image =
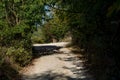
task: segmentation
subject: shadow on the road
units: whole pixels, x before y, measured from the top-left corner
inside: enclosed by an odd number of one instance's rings
[[[72,79],[75,80],[89,80],[93,79],[92,76],[89,75],[90,72],[88,67],[86,65],[86,60],[82,60],[84,59],[82,57],[72,56],[70,56],[68,57],[63,58],[59,57],[57,58],[63,61],[70,62],[72,62],[73,65],[75,65],[75,67],[67,67],[65,66],[62,68],[70,70],[72,72],[78,76],[78,79]],[[69,79],[68,78],[68,80],[69,80]]]
[[[79,78],[81,77],[75,78],[74,78],[70,76],[66,76],[62,74],[52,73],[52,71],[46,71],[45,73],[39,74],[35,74],[27,76],[24,76],[22,80],[91,80],[89,78],[83,77]]]
[[[76,79],[65,76],[59,74],[51,73],[51,71],[47,71],[46,73],[40,74],[36,74],[29,76],[27,76],[29,77],[25,79],[30,80],[28,79],[32,80],[74,80]],[[39,76],[36,75],[41,75]],[[24,79],[23,78],[23,80],[24,80]]]
[[[29,76],[23,75],[23,79],[21,80],[91,80],[93,79],[89,77],[92,77],[89,75],[89,71],[87,67],[86,69],[85,62],[82,62],[84,58],[82,57],[71,56],[70,54],[65,54],[69,56],[67,57],[57,57],[59,60],[67,62],[71,62],[74,66],[75,64],[75,67],[68,67],[70,66],[66,67],[67,66],[62,67],[62,68],[70,70],[72,73],[73,71],[73,74],[77,75],[77,77],[67,76],[63,74],[53,73],[53,71],[47,71],[43,73],[39,73],[30,75]],[[33,57],[37,58],[38,57],[45,55],[50,55],[56,53],[58,53],[60,48],[63,48],[60,46],[49,45],[51,46],[46,45],[48,46],[33,46],[32,51],[33,49]]]
[[[48,45],[44,46],[33,46],[32,49],[33,53],[32,51],[33,55],[32,53],[33,57],[39,57],[43,55],[49,55],[54,53],[58,53],[60,48],[63,48],[61,46],[57,46],[51,45],[48,46]]]

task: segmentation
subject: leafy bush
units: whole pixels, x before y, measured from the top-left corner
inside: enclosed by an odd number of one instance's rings
[[[13,62],[17,63],[21,66],[23,66],[27,64],[28,64],[31,59],[31,53],[27,51],[23,48],[21,48],[21,47],[17,49],[15,47],[12,47],[8,48],[6,55],[10,57],[10,60],[11,58]]]
[[[21,25],[18,25],[14,27],[12,27],[4,26],[0,32],[0,45],[5,45],[3,46],[7,45],[5,46],[10,46],[17,45],[13,42],[16,41],[22,41],[27,42],[25,41],[30,41],[31,37],[31,28],[28,26],[24,24],[19,24]],[[31,44],[30,42],[29,44]]]
[[[39,29],[38,27],[37,31],[34,32],[31,38],[33,44],[34,43],[44,43],[44,37],[43,32],[40,27]]]
[[[7,49],[6,47],[0,47],[0,80],[16,80],[16,77],[18,80],[18,74],[20,73],[18,73],[16,68],[14,67],[16,66],[12,66],[12,64],[10,58],[6,55]]]
[[[16,27],[12,27],[4,26],[6,27],[1,27],[2,29],[0,31],[0,44],[1,48],[0,52],[1,50],[0,55],[1,62],[0,63],[2,63],[2,62],[4,59],[4,57],[2,56],[9,57],[11,61],[12,62],[19,64],[21,66],[23,66],[27,64],[27,62],[28,64],[31,58],[31,51],[32,53],[31,44],[31,28],[28,26],[24,24],[20,24],[18,25],[14,26]],[[3,49],[4,48],[6,49]]]
[[[44,43],[44,40],[39,37],[32,37],[32,43]]]
[[[4,62],[5,58],[5,54],[7,50],[8,49],[4,47],[0,47],[0,67]]]
[[[66,34],[69,30],[69,27],[63,24],[60,24],[60,21],[57,25],[57,23],[52,23],[55,21],[51,21],[47,23],[46,23],[43,28],[42,31],[43,29],[43,34],[45,38],[46,43],[47,42],[50,42],[54,39],[58,41],[59,41],[64,38]]]

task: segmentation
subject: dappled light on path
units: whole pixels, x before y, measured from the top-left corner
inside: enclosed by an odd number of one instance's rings
[[[61,48],[60,51],[62,53],[50,54],[52,55],[41,56],[41,57],[34,60],[31,66],[29,66],[23,69],[21,72],[23,76],[22,80],[93,80],[91,76],[89,75],[88,71],[89,70],[85,68],[83,62],[84,64],[84,60],[81,60],[81,59],[77,57],[78,56],[74,54],[67,48]],[[65,52],[66,50],[66,54]],[[70,53],[67,53],[68,52]]]

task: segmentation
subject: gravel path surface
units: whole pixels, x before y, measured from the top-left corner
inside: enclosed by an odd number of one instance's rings
[[[87,71],[89,71],[84,68],[83,63],[84,61],[78,58],[77,55],[73,54],[69,48],[64,48],[66,47],[59,49],[60,53],[57,53],[49,55],[41,56],[41,57],[34,60],[32,64],[32,65],[29,66],[24,68],[21,72],[23,76],[23,79],[21,80],[93,80],[90,75],[89,75]],[[67,44],[65,43],[66,44],[62,43],[59,43],[55,44],[54,42],[54,45],[59,45],[57,44],[64,46]]]

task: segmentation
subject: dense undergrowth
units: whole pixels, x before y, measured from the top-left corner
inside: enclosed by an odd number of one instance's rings
[[[19,80],[19,74],[18,72],[21,68],[22,67],[30,63],[30,61],[32,57],[32,46],[31,37],[33,30],[34,32],[35,27],[35,23],[40,24],[44,9],[43,2],[42,4],[41,0],[32,0],[34,1],[26,0],[1,0],[0,3],[0,38],[0,80]]]
[[[12,28],[6,27],[2,28],[2,30],[0,30],[0,34],[1,32],[0,37],[0,76],[1,80],[16,80],[18,78],[18,73],[19,75],[18,71],[20,70],[20,67],[27,65],[30,61],[32,56],[31,55],[32,50],[31,47],[31,32],[25,32],[27,31],[25,30],[30,28],[25,25],[20,26],[22,27],[18,26]],[[15,77],[16,79],[14,79]]]

